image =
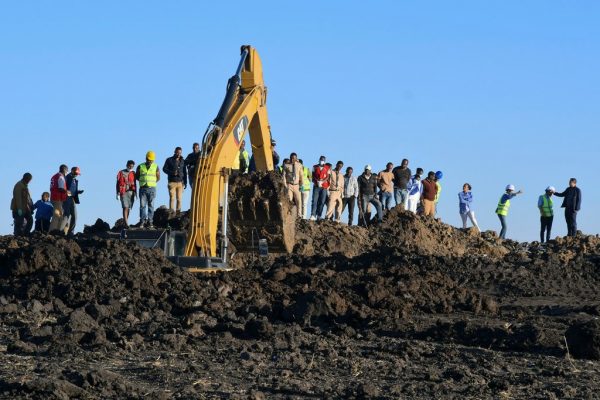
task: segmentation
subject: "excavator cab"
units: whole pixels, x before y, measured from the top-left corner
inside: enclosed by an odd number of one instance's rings
[[[266,106],[267,90],[263,80],[262,63],[256,50],[250,46],[242,46],[240,62],[234,75],[229,79],[225,98],[216,117],[209,125],[202,139],[200,154],[195,170],[195,176],[191,177],[193,184],[190,225],[187,234],[184,256],[172,256],[173,261],[193,272],[216,268],[226,268],[230,246],[237,252],[259,251],[259,244],[268,246],[270,252],[291,252],[295,239],[296,208],[289,199],[280,175],[274,171],[272,141]],[[240,146],[246,135],[249,135],[256,171],[247,175],[231,170],[236,157],[239,157]]]

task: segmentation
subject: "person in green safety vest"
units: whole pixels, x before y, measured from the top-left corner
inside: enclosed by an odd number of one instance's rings
[[[312,172],[308,167],[303,164],[303,160],[299,158],[298,162],[299,161],[303,169],[302,173],[303,175],[302,186],[300,187],[302,211],[302,219],[307,219],[308,218],[307,214],[308,210],[308,203],[310,195],[310,190],[312,178]]]
[[[502,195],[499,201],[496,211],[501,223],[501,231],[499,237],[505,239],[507,228],[507,224],[506,219],[510,206],[510,200],[514,197],[522,193],[520,189],[517,193],[515,187],[515,186],[511,184],[506,186],[506,193]]]
[[[157,183],[160,179],[160,170],[155,162],[156,156],[153,150],[146,153],[146,162],[139,165],[136,172],[136,178],[139,183],[140,215],[140,226],[142,227],[153,228],[154,202],[156,195],[156,189]]]
[[[544,244],[544,241],[548,242],[550,239],[553,220],[553,203],[552,196],[556,190],[551,185],[545,189],[545,194],[539,196],[538,203],[538,207],[540,211],[541,215],[541,221],[540,242]]]

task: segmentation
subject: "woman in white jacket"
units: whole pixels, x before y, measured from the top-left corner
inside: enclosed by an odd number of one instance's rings
[[[416,174],[412,177],[407,186],[408,194],[407,209],[412,212],[416,214],[417,212],[417,208],[420,202],[421,195],[423,190],[423,185],[421,181],[421,173],[424,171],[419,167]]]

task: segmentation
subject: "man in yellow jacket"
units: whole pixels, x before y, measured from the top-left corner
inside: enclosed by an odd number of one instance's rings
[[[13,196],[11,202],[11,209],[14,222],[14,235],[17,236],[29,234],[33,225],[32,210],[33,212],[33,204],[28,187],[29,182],[33,179],[31,173],[25,173],[20,181],[16,183],[13,189]]]
[[[140,226],[143,227],[153,228],[154,202],[156,195],[156,189],[157,183],[160,179],[160,170],[155,162],[156,156],[154,151],[148,151],[146,155],[146,162],[139,165],[136,172],[136,178],[139,183],[140,215]]]

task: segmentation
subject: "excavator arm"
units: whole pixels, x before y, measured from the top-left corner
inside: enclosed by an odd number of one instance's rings
[[[227,246],[227,211],[229,176],[236,157],[239,157],[240,145],[246,134],[249,134],[256,170],[263,173],[274,170],[270,128],[268,121],[266,103],[267,91],[263,81],[262,64],[256,50],[248,45],[241,48],[241,59],[235,75],[229,79],[225,98],[217,116],[209,126],[202,140],[201,151],[195,170],[195,176],[191,177],[193,184],[190,228],[189,226],[185,256],[217,257],[217,245]],[[267,204],[274,199],[267,199],[264,204]],[[280,200],[276,198],[275,203],[281,205]],[[219,222],[221,227],[219,239]]]

